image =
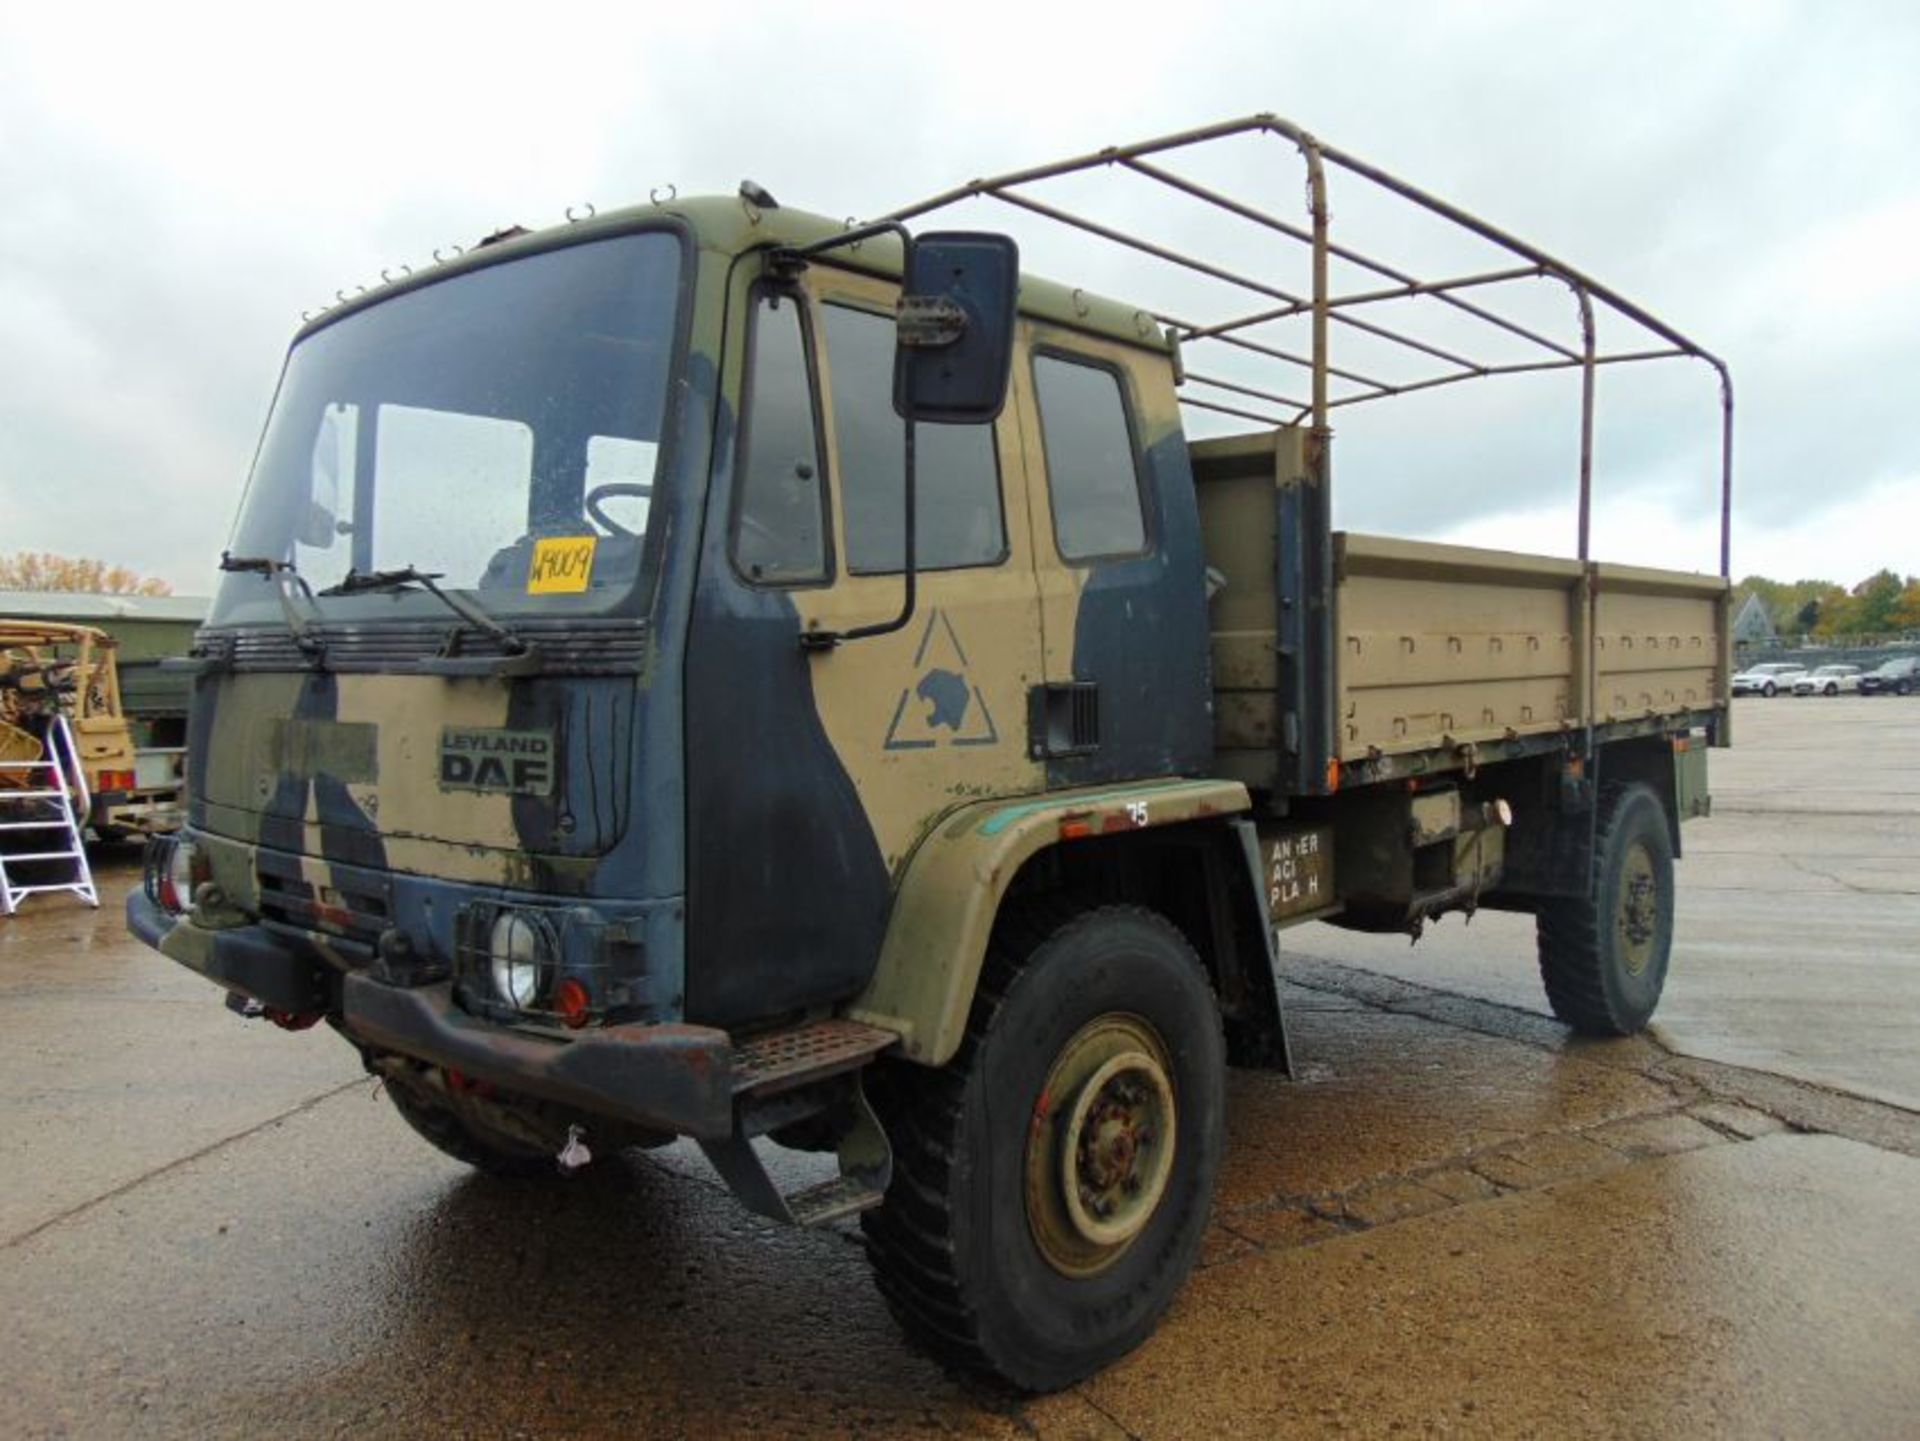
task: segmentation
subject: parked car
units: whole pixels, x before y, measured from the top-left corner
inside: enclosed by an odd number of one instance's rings
[[[1858,689],[1861,694],[1889,693],[1903,696],[1920,689],[1920,656],[1904,656],[1889,660],[1860,678]]]
[[[1793,683],[1793,692],[1796,696],[1818,694],[1828,696],[1836,696],[1845,692],[1859,692],[1863,667],[1849,664],[1834,664],[1820,667],[1795,679]]]
[[[1806,667],[1797,663],[1776,662],[1758,664],[1733,676],[1731,684],[1732,695],[1759,695],[1770,698],[1782,690],[1791,691],[1794,681],[1806,673]]]

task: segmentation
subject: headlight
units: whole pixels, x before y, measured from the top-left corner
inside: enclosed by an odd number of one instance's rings
[[[522,1010],[531,1008],[543,989],[543,980],[553,961],[550,936],[543,925],[525,912],[505,911],[494,921],[489,938],[490,972],[493,992],[498,999]]]
[[[189,841],[179,838],[173,845],[160,890],[160,900],[164,908],[175,914],[184,914],[191,909],[195,876],[195,849]]]

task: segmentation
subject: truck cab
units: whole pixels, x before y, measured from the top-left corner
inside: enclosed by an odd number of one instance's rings
[[[1725,581],[1426,549],[1329,530],[1324,346],[1310,415],[1198,445],[1183,430],[1181,335],[1158,313],[1016,275],[1012,245],[979,232],[911,234],[898,218],[853,230],[743,186],[740,196],[656,203],[488,243],[318,316],[294,341],[195,653],[188,827],[153,846],[128,922],[164,954],[220,984],[241,1014],[340,1033],[427,1141],[489,1172],[548,1176],[602,1149],[692,1137],[748,1207],[786,1222],[861,1216],[881,1287],[915,1336],[958,1361],[1037,1389],[1067,1384],[1138,1344],[1194,1263],[1223,1141],[1225,1061],[1288,1067],[1274,928],[1314,917],[1415,934],[1428,917],[1485,903],[1538,911],[1555,1010],[1581,1029],[1618,1033],[1645,1024],[1666,971],[1678,821],[1704,808],[1704,744],[1725,739]],[[762,1139],[836,1156],[837,1177],[792,1195],[766,1169]]]

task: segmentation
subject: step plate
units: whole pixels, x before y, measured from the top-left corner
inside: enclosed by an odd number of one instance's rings
[[[872,1209],[882,1204],[885,1198],[884,1192],[869,1185],[858,1177],[843,1176],[810,1188],[787,1198],[794,1225],[818,1226]]]
[[[858,1067],[898,1040],[894,1032],[848,1020],[828,1019],[765,1033],[743,1041],[732,1052],[733,1091],[737,1095],[748,1093],[768,1094]]]

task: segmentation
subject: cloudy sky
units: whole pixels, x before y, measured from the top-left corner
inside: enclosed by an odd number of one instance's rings
[[[549,225],[582,200],[609,208],[672,182],[683,193],[728,192],[746,175],[800,208],[864,217],[972,177],[1236,115],[1270,110],[1521,235],[1634,298],[1731,362],[1739,393],[1734,571],[1854,581],[1881,565],[1920,572],[1920,5],[1888,3],[1323,3],[1017,5],[417,6],[11,7],[0,13],[0,548],[87,553],[169,579],[183,594],[207,591],[283,354],[302,313],[396,265],[511,222]],[[1564,552],[1572,547],[1573,390],[1564,381],[1470,385],[1340,422],[1338,521],[1354,528]],[[1678,368],[1668,380],[1606,378],[1601,390],[1595,552],[1638,562],[1714,568],[1713,393],[1703,377]],[[1299,177],[1277,150],[1216,160],[1209,178],[1248,183],[1298,214]],[[1031,241],[1056,277],[1137,297],[1119,258]],[[1417,233],[1336,189],[1336,222],[1374,220],[1373,248],[1417,264]],[[1008,213],[970,207],[960,221],[1017,226]]]

